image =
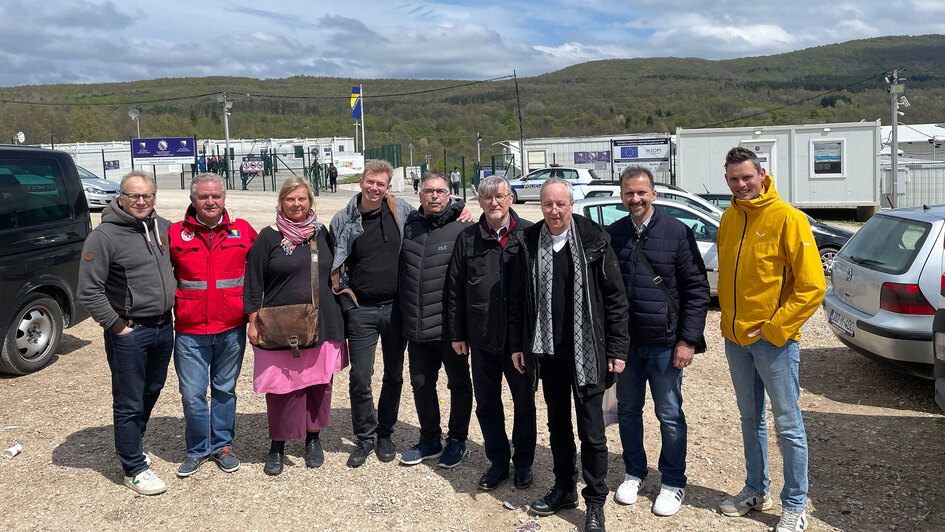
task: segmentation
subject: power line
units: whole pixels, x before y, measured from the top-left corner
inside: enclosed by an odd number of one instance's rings
[[[821,98],[827,95],[845,90],[856,85],[872,80],[885,74],[886,73],[874,74],[869,77],[829,91],[802,99],[797,101],[773,108],[742,116],[719,122],[709,125],[703,126],[703,128],[710,128],[726,124],[732,122],[757,116],[769,113],[803,103],[817,98]]]
[[[192,100],[218,95],[222,92],[229,92],[236,95],[269,99],[302,100],[350,100],[350,94],[339,96],[302,96],[250,93],[237,90],[221,91],[192,95],[148,100],[109,103],[101,102],[80,103],[72,102],[38,102],[4,99],[0,99],[1,104],[11,104],[62,107],[117,106],[138,105],[173,101]],[[472,81],[448,86],[405,92],[362,96],[366,99],[393,98],[445,91],[490,82],[511,79],[512,75],[506,75],[489,79]]]

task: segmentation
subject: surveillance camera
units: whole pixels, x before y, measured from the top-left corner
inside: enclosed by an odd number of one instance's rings
[[[912,105],[911,104],[905,95],[900,98],[900,105],[904,107],[909,107]]]
[[[899,116],[903,116],[906,114],[902,111],[897,111],[897,113]]]
[[[890,84],[891,82],[891,80],[889,76],[887,75],[883,77],[885,78],[884,79],[887,84]]]

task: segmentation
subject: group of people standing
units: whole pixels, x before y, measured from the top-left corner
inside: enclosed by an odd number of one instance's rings
[[[355,442],[347,467],[359,467],[373,454],[382,462],[394,461],[398,452],[392,438],[399,411],[406,346],[409,376],[420,427],[418,442],[401,453],[400,463],[408,466],[435,459],[442,468],[457,467],[469,453],[466,444],[474,400],[489,465],[477,487],[491,491],[511,477],[519,490],[532,486],[537,432],[535,395],[541,382],[553,461],[554,486],[529,506],[539,516],[577,507],[577,457],[571,411],[575,410],[584,482],[585,531],[605,530],[607,454],[603,408],[604,392],[615,383],[625,475],[613,498],[620,504],[635,504],[648,472],[642,417],[647,382],[661,428],[660,491],[652,507],[657,516],[675,515],[685,498],[687,431],[681,392],[683,372],[706,347],[704,330],[710,294],[705,267],[691,228],[654,208],[655,184],[647,168],[631,167],[621,174],[621,197],[630,215],[604,228],[574,213],[570,183],[551,177],[541,188],[542,220],[532,224],[512,210],[512,189],[503,176],[483,179],[477,199],[484,213],[475,224],[462,202],[450,196],[451,179],[439,172],[427,172],[419,182],[420,209],[390,194],[393,168],[383,160],[366,163],[359,192],[325,227],[317,219],[312,191],[305,179],[287,179],[280,192],[275,223],[258,232],[226,211],[223,181],[213,173],[195,176],[185,220],[172,225],[155,213],[155,182],[149,174],[134,171],[123,178],[120,197],[106,208],[101,225],[88,238],[80,271],[80,300],[105,330],[105,349],[111,370],[116,450],[129,487],[142,494],[159,494],[167,488],[152,471],[141,441],[173,352],[185,414],[187,454],[176,475],[186,478],[209,459],[229,473],[241,465],[232,448],[236,406],[235,388],[247,336],[256,345],[258,312],[267,307],[313,302],[318,308],[318,342],[295,350],[254,348],[253,390],[266,394],[270,447],[263,472],[277,476],[284,469],[285,441],[305,438],[305,465],[318,468],[325,461],[318,432],[329,424],[333,374],[349,366],[350,409]],[[799,330],[824,296],[824,276],[807,218],[781,200],[753,152],[736,147],[727,154],[724,174],[734,201],[723,217],[718,240],[721,326],[741,420],[747,474],[742,492],[721,502],[721,512],[732,516],[770,507],[764,396],[770,397],[784,457],[781,532],[806,529],[807,443],[798,403]],[[444,441],[436,383],[442,366],[450,394],[447,433]],[[384,371],[376,409],[371,387],[379,340]],[[514,404],[511,441],[506,430],[502,394],[505,379]]]

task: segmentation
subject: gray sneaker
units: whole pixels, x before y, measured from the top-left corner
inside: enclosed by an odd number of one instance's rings
[[[177,476],[180,478],[185,478],[194,474],[204,462],[208,460],[208,456],[198,457],[192,457],[188,456],[180,466],[177,472]]]
[[[736,495],[728,498],[723,501],[720,506],[720,511],[727,516],[734,517],[746,515],[751,510],[767,510],[773,508],[773,503],[768,493],[759,494],[751,490],[746,486]]]
[[[211,457],[218,465],[221,470],[227,473],[231,473],[237,471],[240,466],[240,461],[237,456],[233,454],[229,446],[225,446],[219,451],[211,455]]]
[[[805,510],[795,511],[787,509],[783,509],[780,520],[775,532],[804,532],[807,528],[808,523]]]

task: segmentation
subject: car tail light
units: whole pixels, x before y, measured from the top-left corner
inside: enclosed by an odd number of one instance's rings
[[[936,358],[940,360],[945,361],[945,332],[934,332],[934,350]]]
[[[902,314],[923,315],[935,315],[935,310],[922,294],[917,284],[884,283],[881,288],[880,301],[880,307],[891,312]]]

